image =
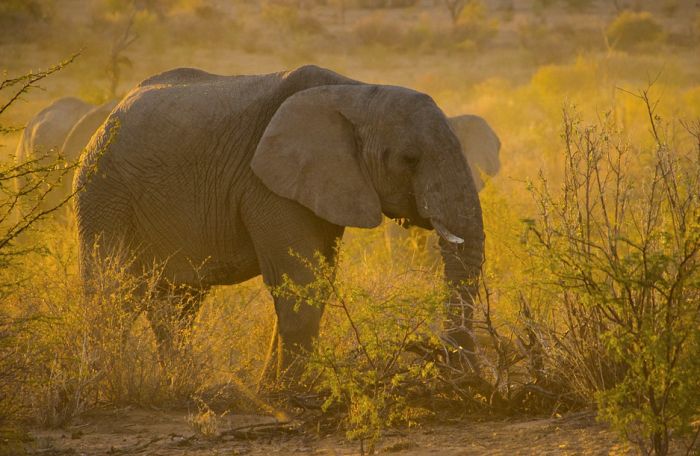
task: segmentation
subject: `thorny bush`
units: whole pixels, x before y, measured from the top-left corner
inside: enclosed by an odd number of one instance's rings
[[[564,181],[559,189],[543,177],[531,190],[540,213],[530,223],[529,249],[538,266],[530,271],[552,300],[547,311],[549,318],[529,325],[542,358],[540,375],[549,375],[581,398],[596,397],[600,417],[638,445],[644,453],[667,454],[672,436],[692,447],[700,429],[700,297],[700,123],[666,123],[655,114],[656,103],[650,101],[648,88],[637,95],[647,110],[652,142],[647,147],[630,141],[618,127],[610,113],[596,124],[587,126],[571,109],[564,112]]]

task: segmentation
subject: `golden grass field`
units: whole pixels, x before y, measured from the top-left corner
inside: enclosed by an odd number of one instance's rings
[[[501,169],[480,194],[487,238],[481,302],[490,323],[479,335],[489,384],[506,401],[500,405],[476,390],[446,387],[434,363],[400,354],[398,366],[382,372],[388,384],[359,376],[366,369],[342,308],[346,305],[361,327],[364,343],[378,360],[394,357],[395,343],[418,318],[427,337],[435,338],[443,293],[436,235],[413,228],[399,237],[390,221],[375,230],[348,229],[341,250],[338,289],[326,311],[307,398],[314,406],[295,405],[281,392],[260,396],[254,392],[274,322],[272,299],[259,278],[234,287],[216,287],[208,297],[178,358],[165,366],[158,364],[153,334],[142,315],[133,323],[123,304],[133,285],[118,267],[104,272],[122,282],[120,290],[87,305],[80,299],[75,222],[48,217],[17,242],[37,248],[0,264],[2,284],[0,347],[8,374],[0,378],[1,454],[356,454],[375,451],[419,454],[645,454],[664,423],[675,429],[668,454],[697,454],[700,419],[700,367],[695,354],[700,346],[700,254],[688,256],[688,277],[679,283],[678,311],[665,327],[654,320],[637,333],[610,323],[598,310],[612,308],[634,316],[623,298],[607,301],[603,291],[582,291],[557,275],[572,260],[591,260],[592,270],[609,271],[600,257],[581,254],[570,241],[581,221],[561,207],[581,200],[570,173],[591,164],[591,150],[604,158],[625,149],[624,185],[630,185],[630,218],[619,223],[632,244],[648,240],[633,228],[651,204],[661,208],[650,249],[669,257],[660,265],[658,293],[680,267],[672,260],[700,234],[700,212],[697,191],[700,123],[700,8],[694,0],[545,1],[541,0],[486,0],[469,2],[453,25],[445,1],[423,0],[398,8],[368,8],[369,1],[119,0],[32,0],[34,11],[13,0],[0,4],[0,68],[7,79],[49,67],[80,51],[74,62],[42,81],[0,116],[2,127],[21,126],[58,96],[76,96],[97,104],[110,98],[109,52],[132,17],[134,42],[119,54],[118,97],[148,76],[179,66],[194,67],[218,74],[267,73],[313,63],[362,81],[405,86],[430,94],[447,115],[477,114],[486,118],[501,139]],[[646,183],[655,180],[659,150],[678,160],[678,195],[687,197],[687,228],[677,229],[674,198],[650,196]],[[620,246],[629,255],[612,266],[610,293],[628,287],[632,306],[651,280],[629,280],[647,260]],[[610,26],[625,10],[652,21],[661,31]],[[631,395],[639,387],[669,392],[668,415],[648,408],[648,394]],[[283,410],[294,417],[294,427],[273,426],[244,435],[230,430],[279,418]],[[0,157],[9,163],[19,137],[19,132],[0,135]],[[601,203],[615,201],[614,178],[595,193]],[[669,332],[688,336],[661,349],[656,344]],[[679,351],[676,365],[657,354],[671,346]],[[351,363],[335,377],[328,375],[329,362]],[[638,373],[632,359],[647,360],[656,370]],[[610,221],[594,203],[584,214]],[[598,163],[609,178],[611,161]],[[545,397],[523,384],[549,391]],[[2,105],[9,93],[0,91]]]

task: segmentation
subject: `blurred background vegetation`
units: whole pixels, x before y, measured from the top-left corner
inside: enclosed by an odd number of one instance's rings
[[[21,126],[54,98],[71,95],[96,104],[122,95],[147,76],[182,65],[221,74],[265,73],[314,63],[367,82],[407,86],[430,94],[448,115],[471,113],[485,117],[500,136],[502,169],[481,192],[487,242],[482,305],[486,389],[464,390],[456,386],[441,398],[460,400],[466,409],[483,413],[546,413],[597,405],[606,419],[643,447],[663,454],[665,434],[692,435],[698,428],[698,362],[691,359],[699,346],[697,295],[673,299],[675,317],[668,325],[637,332],[610,318],[609,310],[637,308],[638,301],[608,300],[623,283],[654,294],[673,281],[663,274],[634,278],[635,267],[671,271],[684,269],[673,262],[697,236],[697,225],[679,230],[674,196],[664,200],[641,186],[634,190],[641,213],[657,205],[665,215],[653,220],[653,239],[675,239],[648,246],[659,255],[649,259],[629,250],[624,262],[603,265],[578,245],[581,226],[558,208],[576,206],[581,183],[569,178],[585,169],[607,174],[613,167],[611,143],[627,151],[625,182],[654,182],[667,162],[681,161],[685,170],[698,170],[696,121],[700,116],[700,10],[694,0],[1,0],[0,5],[0,68],[10,77],[45,68],[79,51],[81,56],[2,112],[2,126]],[[231,384],[237,410],[260,407],[245,392],[254,387],[274,318],[271,300],[259,281],[215,289],[208,299],[179,364],[165,368],[156,362],[153,340],[144,321],[138,320],[125,347],[113,343],[125,329],[119,294],[129,295],[130,284],[91,307],[79,306],[74,226],[47,220],[28,235],[34,249],[2,268],[3,284],[10,284],[0,318],[0,360],[12,360],[12,374],[0,376],[0,400],[17,416],[44,424],[59,424],[97,405],[130,403],[144,405],[197,398],[207,416],[216,385]],[[436,414],[435,404],[406,403],[405,387],[412,376],[437,389],[446,383],[428,359],[418,364],[395,355],[408,344],[415,319],[440,308],[439,269],[433,237],[417,230],[397,239],[387,226],[375,231],[348,230],[339,288],[326,318],[325,339],[348,344],[322,345],[314,364],[318,388],[327,391],[326,411],[345,403],[344,424],[351,437],[373,439],[390,423],[413,423]],[[560,278],[564,266],[589,261],[614,280],[607,291],[583,289],[575,270]],[[363,338],[353,337],[346,324],[347,309],[375,339],[389,340],[384,352],[368,341],[368,359],[356,357]],[[630,392],[656,388],[674,403],[660,411]],[[350,359],[375,376],[359,378],[345,369],[328,376],[328,365]],[[0,156],[9,161],[20,133],[10,131],[0,137]],[[391,319],[377,308],[388,303],[417,305],[409,317],[397,310]],[[619,221],[631,243],[650,240],[634,238],[635,217]],[[691,268],[679,287],[698,287],[698,269]],[[695,184],[686,175],[676,197],[692,193]],[[681,354],[672,362],[655,357],[672,346]],[[687,336],[661,345],[656,335],[670,332]],[[625,362],[647,356],[654,369]],[[419,324],[435,338],[434,323],[424,318]],[[587,211],[592,220],[605,221],[597,206]],[[653,305],[639,319],[662,312]],[[592,245],[613,234],[599,232]],[[699,203],[690,199],[690,220]]]

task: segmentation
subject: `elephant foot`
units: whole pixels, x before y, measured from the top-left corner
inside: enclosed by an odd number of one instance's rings
[[[275,331],[272,336],[263,367],[258,377],[256,388],[256,392],[260,393],[269,392],[278,392],[283,390],[296,391],[300,391],[307,390],[303,382],[309,354],[308,350],[300,349],[296,346],[292,349],[285,349],[277,332]]]

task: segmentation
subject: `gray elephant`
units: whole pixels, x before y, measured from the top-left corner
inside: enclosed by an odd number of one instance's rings
[[[471,175],[478,192],[484,188],[484,181],[481,173],[494,177],[500,169],[499,153],[501,144],[498,137],[486,120],[479,116],[467,114],[447,118],[448,122],[461,144],[462,150],[471,170]],[[386,242],[391,243],[397,239],[406,239],[409,235],[407,231],[402,229],[397,224],[390,224],[385,227]],[[424,240],[427,244],[427,235]],[[435,251],[436,255],[440,252]]]
[[[19,142],[16,155],[20,160],[29,158],[41,154],[45,154],[55,150],[57,154],[74,125],[94,106],[74,97],[64,97],[55,101],[35,115],[26,125]]]
[[[483,258],[484,238],[480,203],[468,163],[444,114],[429,96],[406,88],[361,83],[317,66],[305,66],[289,72],[244,76],[221,76],[194,69],[175,69],[145,80],[124,98],[92,139],[73,185],[81,190],[75,200],[84,281],[89,281],[96,266],[93,245],[101,256],[125,250],[135,254],[132,269],[136,274],[158,262],[164,265],[162,277],[193,296],[202,296],[209,286],[242,282],[260,274],[269,287],[280,285],[285,275],[297,283],[309,283],[315,277],[290,251],[310,259],[318,252],[332,263],[335,245],[347,226],[369,228],[379,226],[383,215],[439,232],[446,279],[453,288],[450,318],[445,334],[459,347],[472,347],[469,326],[472,299]],[[275,295],[279,340],[278,368],[284,369],[296,355],[309,349],[318,332],[323,308]],[[153,313],[148,315],[162,348],[171,336]],[[180,316],[186,323],[195,314],[199,303],[191,300]]]
[[[499,153],[501,145],[499,138],[487,122],[482,117],[467,114],[449,118],[450,125],[462,145],[463,150],[471,169],[474,181],[478,190],[482,190],[484,183],[480,173],[483,173],[489,176],[495,176],[500,169],[500,164]]]
[[[118,103],[113,99],[98,106],[94,106],[78,120],[68,133],[60,149],[63,157],[70,163],[76,162],[92,137]],[[71,194],[73,177],[72,173],[68,178],[63,180],[60,193],[63,197]]]
[[[36,157],[42,157],[45,162],[61,156],[69,163],[75,162],[91,137],[116,105],[115,101],[107,102],[98,107],[73,97],[64,97],[55,101],[41,111],[30,120],[25,128],[19,141],[16,153],[17,160],[21,162]],[[68,173],[63,176],[59,185],[49,193],[42,202],[45,209],[54,207],[70,195],[72,186],[73,173]]]
[[[114,108],[117,104],[117,101],[112,100],[97,106],[91,106],[91,109],[84,114],[72,127],[66,136],[61,148],[63,154],[67,160],[72,161],[78,158],[90,139]]]

